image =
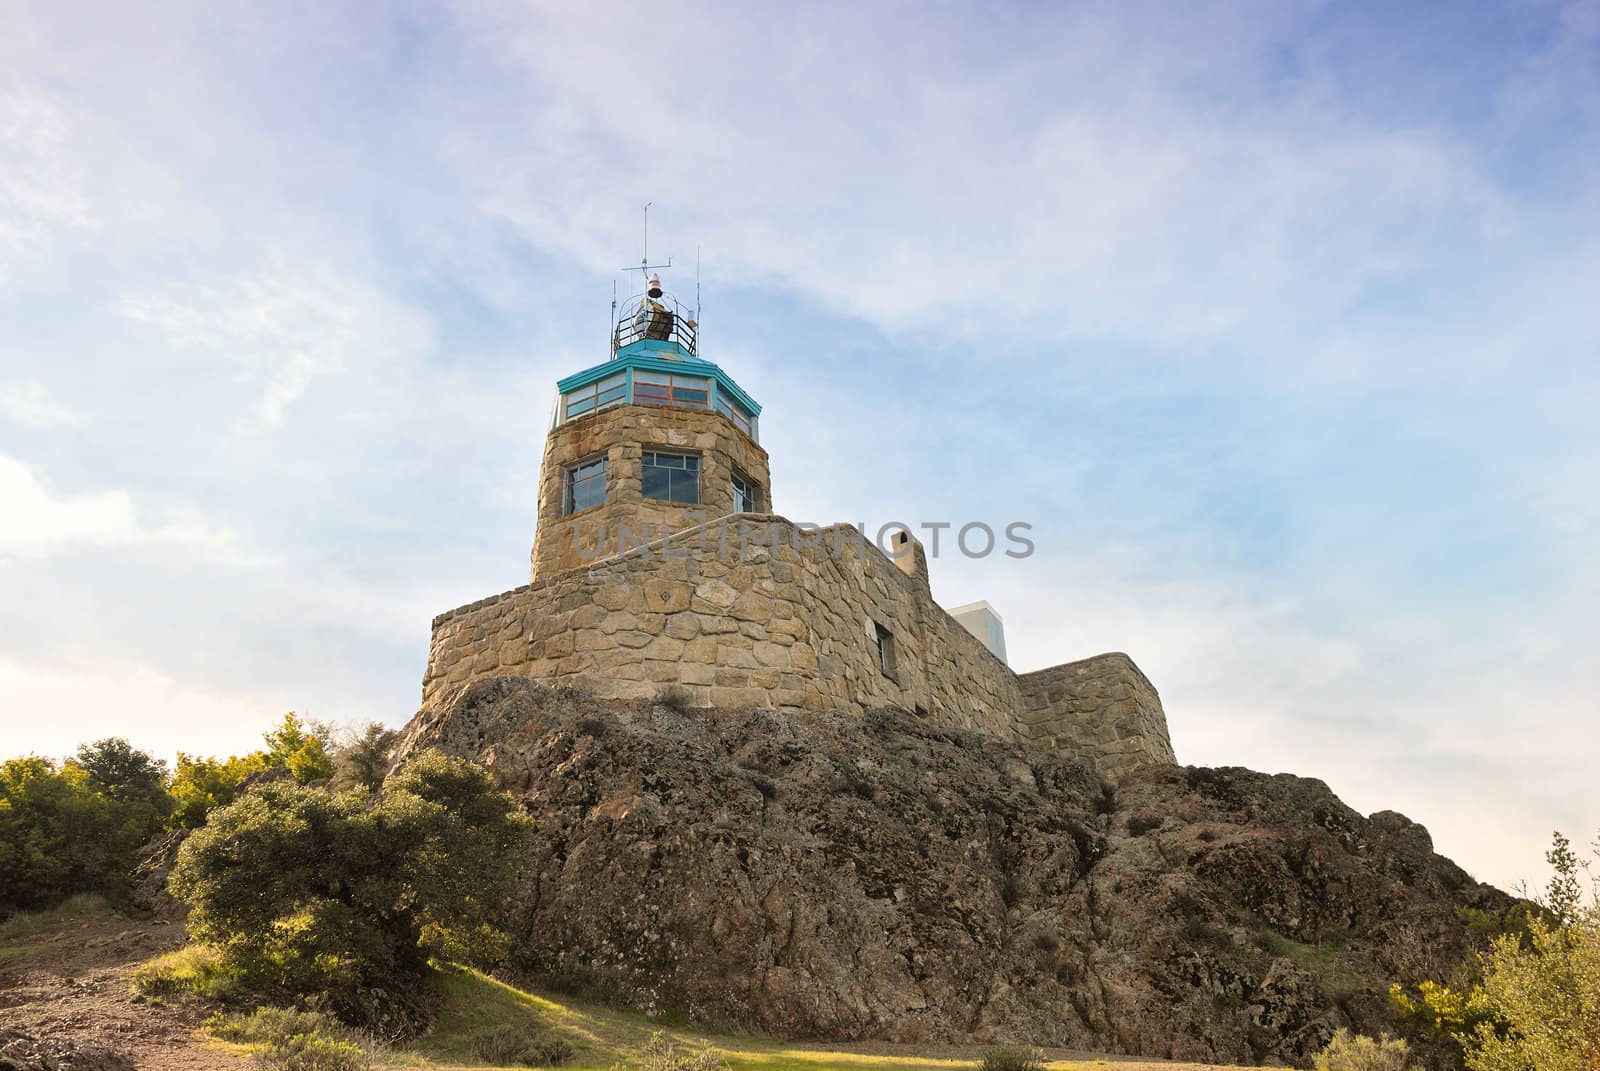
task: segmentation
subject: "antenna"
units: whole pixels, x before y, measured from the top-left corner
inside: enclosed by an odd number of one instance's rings
[[[648,283],[649,271],[671,268],[673,259],[669,256],[665,264],[650,265],[648,261],[648,211],[654,202],[647,202],[644,207],[643,218],[643,238],[642,249],[643,255],[638,269]],[[620,270],[625,271],[632,271],[631,266]]]
[[[617,323],[616,319],[617,299],[617,291],[616,280],[613,278],[613,294],[611,302],[611,311],[608,323],[608,332],[612,359],[616,357],[617,343]]]
[[[702,324],[701,307],[701,283],[700,279],[701,247],[697,244],[696,251],[696,273],[695,277],[696,288],[695,326],[696,349],[698,349],[698,343]]]

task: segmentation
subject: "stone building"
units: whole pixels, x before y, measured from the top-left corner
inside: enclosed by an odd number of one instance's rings
[[[654,278],[647,293],[629,304],[617,324],[610,360],[562,379],[543,458],[530,583],[435,617],[422,705],[435,706],[475,679],[505,675],[530,677],[612,698],[657,698],[669,694],[694,706],[860,711],[891,706],[917,712],[935,724],[976,730],[1033,747],[1091,756],[1106,773],[1175,760],[1157,691],[1125,654],[1106,654],[1020,675],[1006,665],[998,618],[985,603],[963,608],[959,622],[932,600],[923,546],[906,532],[895,533],[888,554],[849,525],[820,529],[797,525],[774,513],[767,455],[758,442],[761,408],[724,370],[697,356],[697,321],[663,294]]]

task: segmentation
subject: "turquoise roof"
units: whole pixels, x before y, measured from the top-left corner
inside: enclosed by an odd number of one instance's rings
[[[559,380],[557,384],[558,391],[563,394],[631,368],[654,372],[704,376],[715,380],[718,390],[734,398],[752,417],[760,415],[761,406],[747,394],[716,364],[691,356],[674,341],[640,340],[621,347],[613,359]]]

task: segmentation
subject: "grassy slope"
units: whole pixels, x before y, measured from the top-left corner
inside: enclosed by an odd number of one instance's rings
[[[932,1071],[977,1067],[984,1047],[919,1047],[878,1044],[833,1047],[787,1044],[761,1038],[716,1033],[672,1019],[656,1019],[579,1000],[545,996],[511,986],[471,970],[448,967],[437,976],[444,1000],[435,1027],[427,1036],[387,1056],[386,1067],[440,1071],[484,1067],[472,1055],[472,1040],[483,1031],[508,1023],[519,1023],[538,1033],[561,1037],[574,1047],[577,1059],[566,1066],[577,1071],[608,1071],[615,1066],[634,1067],[651,1033],[662,1032],[687,1051],[709,1045],[736,1071]],[[93,920],[120,928],[140,925],[115,913],[98,897],[78,897],[53,909],[0,922],[0,966],[22,965],[66,931],[77,937],[81,927]],[[1073,1054],[1048,1065],[1057,1071],[1185,1071],[1195,1065]],[[249,1049],[200,1035],[191,1042],[205,1049],[243,1054]]]
[[[577,1049],[577,1059],[567,1066],[577,1069],[609,1069],[616,1065],[635,1066],[634,1059],[652,1033],[659,1030],[688,1049],[709,1044],[737,1071],[880,1071],[936,1071],[977,1066],[982,1047],[930,1054],[900,1054],[900,1047],[862,1046],[859,1051],[782,1043],[750,1037],[712,1034],[690,1026],[668,1026],[644,1016],[563,998],[552,999],[510,986],[472,971],[451,969],[441,979],[446,1001],[434,1030],[410,1048],[425,1067],[476,1067],[470,1049],[471,1039],[481,1031],[506,1022],[520,1022],[534,1030],[563,1037]],[[1050,1062],[1050,1068],[1065,1071],[1114,1065],[1120,1071],[1154,1068],[1173,1071],[1192,1065],[1093,1057]]]

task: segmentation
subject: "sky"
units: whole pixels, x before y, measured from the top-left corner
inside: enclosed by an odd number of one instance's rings
[[[118,734],[158,754],[244,752],[283,710],[337,722],[403,722],[416,710],[432,615],[526,581],[540,457],[556,379],[605,360],[612,288],[640,255],[642,207],[651,202],[649,252],[681,298],[703,285],[702,349],[760,402],[777,512],[801,521],[1030,523],[1031,558],[938,556],[933,593],[946,606],[987,598],[1003,615],[1012,667],[1026,671],[1115,649],[1130,653],[1160,689],[1179,760],[1319,777],[1363,813],[1395,808],[1430,828],[1437,847],[1484,881],[1541,883],[1552,829],[1587,844],[1600,823],[1600,3],[1235,3],[660,5],[505,3],[0,3],[0,753],[67,755],[82,741]]]

